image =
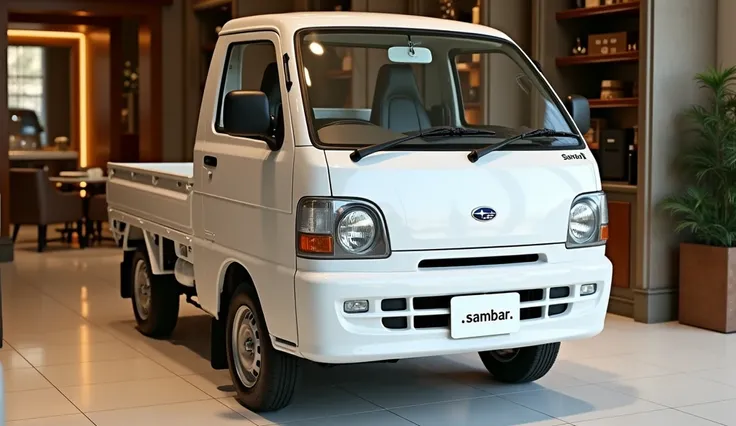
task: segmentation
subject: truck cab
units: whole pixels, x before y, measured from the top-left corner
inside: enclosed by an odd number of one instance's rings
[[[562,101],[532,61],[508,36],[492,28],[452,21],[400,15],[322,12],[255,16],[232,20],[222,28],[212,59],[200,111],[192,163],[109,164],[108,206],[113,232],[126,252],[121,267],[121,296],[131,298],[139,329],[149,336],[166,336],[174,330],[181,296],[212,315],[212,365],[229,369],[241,404],[255,411],[275,410],[289,404],[301,361],[343,364],[476,352],[496,380],[513,383],[537,380],[551,369],[562,341],[594,336],[603,329],[613,272],[604,250],[608,232],[607,205],[596,164],[581,135],[590,126],[587,100],[574,96]],[[468,81],[468,69],[490,69],[478,82]]]

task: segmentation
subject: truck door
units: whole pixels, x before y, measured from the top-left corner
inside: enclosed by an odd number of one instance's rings
[[[286,309],[285,303],[293,303],[293,279],[295,266],[294,245],[294,221],[292,209],[292,185],[294,146],[284,68],[287,61],[276,33],[271,30],[221,36],[212,59],[198,125],[194,156],[195,184],[193,219],[196,240],[200,241],[196,256],[195,274],[199,303],[209,312],[216,313],[218,308],[222,268],[234,260],[244,264],[255,282],[264,311],[278,305],[279,314],[268,316],[268,327],[273,335],[296,342],[295,314],[293,309]],[[273,152],[264,140],[226,134],[223,128],[222,114],[225,96],[232,90],[262,91],[267,95],[273,126],[273,138],[283,138],[282,149]],[[296,75],[293,61],[291,75]]]

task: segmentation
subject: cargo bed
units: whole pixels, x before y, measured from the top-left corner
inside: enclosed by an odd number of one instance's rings
[[[147,221],[190,235],[192,231],[191,214],[191,194],[194,184],[192,163],[109,163],[109,178],[107,186],[107,198],[108,208],[117,216],[123,215]]]

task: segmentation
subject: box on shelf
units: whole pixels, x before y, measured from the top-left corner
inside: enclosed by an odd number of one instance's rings
[[[627,51],[627,32],[617,32],[615,33],[595,34],[589,35],[588,42],[588,53],[591,55],[604,55],[620,53]]]
[[[626,140],[626,131],[621,129],[608,129],[601,132],[600,145],[600,166],[601,179],[605,180],[620,181],[628,181],[629,147]]]
[[[601,83],[601,90],[600,99],[619,99],[625,97],[624,84],[621,80],[603,80]]]

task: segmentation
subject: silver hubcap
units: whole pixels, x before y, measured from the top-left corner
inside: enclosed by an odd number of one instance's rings
[[[151,284],[148,276],[147,265],[142,259],[136,263],[134,278],[134,295],[136,302],[136,309],[139,316],[143,320],[148,319],[151,303]]]
[[[261,353],[260,334],[255,316],[251,309],[247,306],[240,306],[235,315],[233,324],[231,340],[232,344],[232,353],[237,374],[241,382],[248,388],[252,388],[257,383],[261,368]]]
[[[505,349],[503,350],[491,351],[491,356],[495,359],[500,362],[509,362],[516,358],[519,352],[519,349]]]

